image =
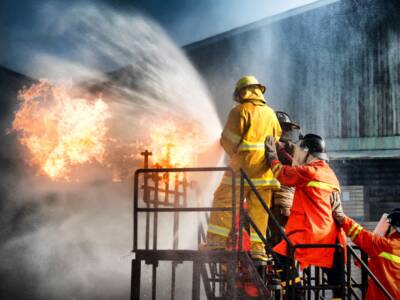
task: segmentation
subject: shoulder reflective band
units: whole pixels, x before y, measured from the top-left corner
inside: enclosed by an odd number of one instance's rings
[[[225,129],[222,134],[223,137],[227,139],[231,142],[235,144],[239,144],[242,138],[238,135],[227,129]]]
[[[230,230],[231,229],[220,226],[212,224],[210,224],[208,225],[208,229],[207,231],[214,234],[222,236],[227,237],[229,236]]]
[[[240,145],[238,151],[263,151],[265,150],[265,146],[264,142],[259,143],[251,142],[250,142],[243,140]]]
[[[310,181],[307,185],[308,187],[312,187],[321,189],[329,191],[340,191],[340,188],[338,186],[327,183],[322,182],[318,181]]]
[[[396,263],[399,263],[400,265],[400,256],[395,255],[387,252],[381,252],[379,255],[379,257],[381,257],[390,261],[392,261]]]
[[[278,177],[282,169],[282,164],[280,163],[278,163],[271,168],[273,169],[271,169],[275,177]]]
[[[353,223],[352,227],[350,229],[347,233],[347,237],[348,235],[352,241],[356,238],[363,228],[362,227],[362,226],[356,223]]]

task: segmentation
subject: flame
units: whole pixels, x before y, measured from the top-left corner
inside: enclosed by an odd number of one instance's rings
[[[192,122],[186,122],[170,119],[161,124],[158,124],[151,129],[150,134],[152,154],[151,157],[152,167],[159,168],[174,168],[195,167],[197,164],[197,157],[204,145],[203,141],[199,140],[201,136],[198,123]],[[176,184],[176,180],[180,181],[187,180],[185,174],[181,172],[179,173],[175,173],[171,177],[169,173],[161,174],[158,178],[171,185]]]
[[[108,170],[111,179],[116,183],[132,176],[134,168],[143,166],[143,157],[139,154],[146,149],[153,153],[150,157],[151,163],[150,167],[166,168],[175,167],[195,167],[198,163],[197,158],[200,152],[209,145],[199,123],[194,121],[169,116],[168,118],[158,115],[157,122],[153,122],[153,126],[141,126],[140,135],[136,132],[130,135],[131,130],[124,131],[121,136],[121,130],[113,131],[112,124],[120,124],[120,119],[112,119],[112,101],[108,104],[100,98],[91,95],[79,89],[66,84],[54,84],[42,79],[40,82],[20,91],[18,97],[20,104],[13,121],[11,130],[16,132],[19,142],[27,149],[25,157],[27,163],[36,169],[38,175],[44,175],[54,181],[79,181],[83,173],[79,171],[86,169],[87,164],[95,164]],[[183,176],[176,174],[180,179]]]
[[[201,150],[198,131],[196,124],[185,124],[181,122],[169,120],[164,123],[153,127],[150,134],[152,154],[152,161],[154,166],[163,167],[192,167],[196,165],[197,161],[197,156],[200,150]]]
[[[71,172],[74,166],[96,161],[102,163],[105,151],[107,129],[106,122],[111,116],[107,104],[101,99],[87,99],[77,95],[65,85],[54,85],[45,80],[41,80],[40,82],[20,91],[19,95],[20,105],[12,124],[12,130],[17,131],[19,142],[29,150],[28,163],[39,168],[39,173],[44,174],[53,180],[70,180]]]

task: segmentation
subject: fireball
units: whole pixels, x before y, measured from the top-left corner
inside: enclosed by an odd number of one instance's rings
[[[192,120],[183,120],[177,116],[167,118],[159,116],[153,126],[144,127],[138,122],[134,124],[138,126],[133,132],[131,124],[126,124],[117,117],[113,117],[114,108],[103,100],[68,84],[54,84],[42,79],[40,82],[20,91],[18,97],[20,104],[13,121],[11,130],[17,133],[17,137],[21,145],[25,148],[24,157],[29,165],[36,169],[38,175],[43,175],[54,181],[79,181],[79,177],[88,165],[95,164],[109,172],[111,180],[118,182],[132,176],[134,169],[142,166],[141,151],[148,150],[152,152],[150,167],[193,167],[197,165],[197,156],[208,144],[202,131],[200,124]],[[118,124],[119,131],[111,126]],[[155,120],[150,115],[148,120]]]
[[[105,151],[106,135],[108,130],[106,121],[111,117],[108,106],[101,98],[89,99],[83,97],[66,85],[54,85],[45,80],[41,80],[40,82],[20,91],[19,96],[20,105],[12,124],[12,130],[16,131],[20,143],[28,149],[26,159],[29,164],[38,168],[38,174],[46,175],[53,180],[70,180],[71,171],[75,166],[93,162],[102,163]]]

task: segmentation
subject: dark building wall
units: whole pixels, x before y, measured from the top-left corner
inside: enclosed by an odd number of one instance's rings
[[[272,18],[186,47],[188,54],[207,82],[218,106],[222,120],[224,119],[231,104],[229,102],[235,81],[244,74],[249,73],[254,74],[267,84],[267,95],[273,108],[287,111],[300,122],[305,130],[318,133],[328,138],[350,138],[400,136],[400,26],[398,21],[399,7],[390,1],[377,5],[385,1],[340,1],[286,17]]]
[[[364,220],[379,220],[380,216],[385,212],[389,212],[393,208],[400,207],[400,159],[360,159],[358,160],[342,160],[332,161],[331,165],[337,174],[342,186],[363,186],[364,194]]]
[[[0,166],[4,170],[5,166],[9,166],[11,172],[14,167],[14,163],[18,161],[16,147],[16,140],[14,134],[8,134],[8,129],[10,129],[14,115],[14,111],[16,111],[18,107],[18,91],[24,87],[33,84],[35,80],[23,75],[0,66],[0,140]]]
[[[17,98],[18,92],[23,86],[31,84],[35,81],[30,78],[16,72],[7,69],[0,66],[0,119],[1,129],[5,128],[6,119],[14,118],[12,112],[17,108],[18,102]],[[4,129],[0,134],[3,134]],[[8,121],[8,125],[10,124]]]

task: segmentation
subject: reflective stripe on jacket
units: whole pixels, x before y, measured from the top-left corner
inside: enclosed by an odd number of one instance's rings
[[[346,217],[343,222],[343,228],[347,236],[351,238],[353,242],[369,255],[370,258],[368,264],[371,270],[391,295],[395,299],[400,299],[400,233],[397,232],[392,234],[388,237],[382,237],[374,234],[364,229],[360,225],[350,218]],[[379,289],[377,285],[370,279],[366,296],[366,300],[379,299],[385,299],[384,294]]]
[[[272,161],[272,170],[279,181],[284,185],[296,187],[290,215],[285,230],[286,233],[293,244],[334,244],[340,242],[345,248],[346,242],[345,236],[337,225],[332,216],[332,209],[330,201],[330,195],[335,191],[340,191],[339,183],[333,171],[326,162],[319,160],[303,166],[286,166],[282,164],[277,160]],[[334,249],[330,248],[296,249],[296,258],[300,263],[301,267],[305,268],[309,265],[314,265],[322,267],[332,267],[334,254]],[[287,249],[286,242],[282,241],[273,249],[281,255],[287,255]]]
[[[279,182],[275,179],[272,172],[265,163],[265,148],[264,143],[267,136],[274,136],[278,141],[281,134],[281,128],[278,120],[274,112],[263,100],[257,99],[248,99],[234,108],[230,112],[220,140],[222,146],[230,158],[229,165],[236,171],[243,168],[252,179],[254,184],[257,186],[269,187],[278,189],[280,186]],[[223,183],[230,184],[231,178],[226,174]]]

